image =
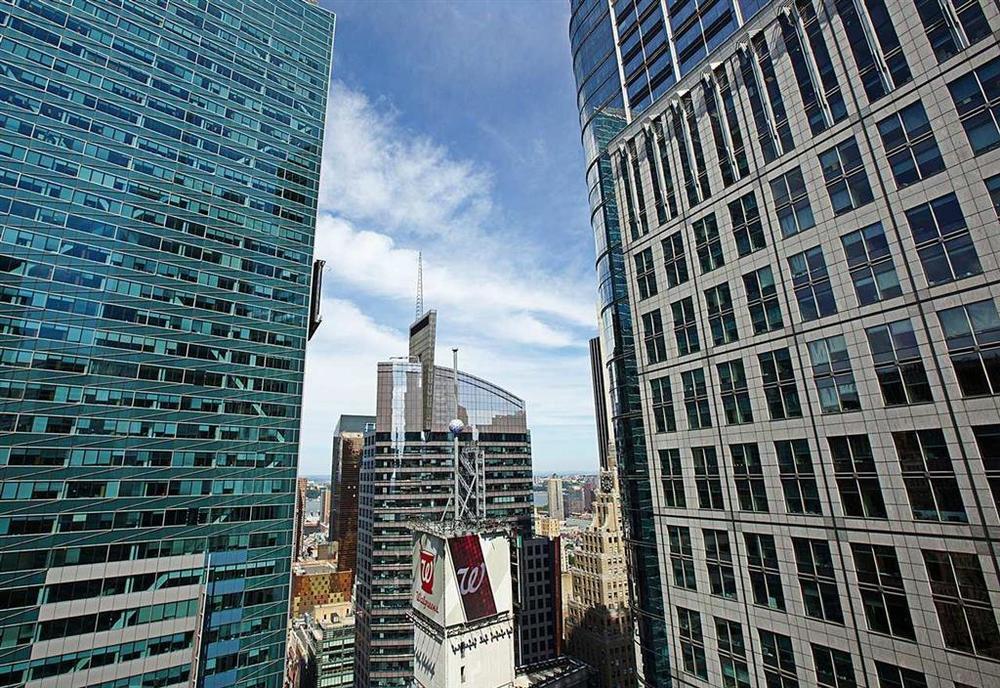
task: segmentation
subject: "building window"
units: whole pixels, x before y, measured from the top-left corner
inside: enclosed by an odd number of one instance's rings
[[[764,34],[761,32],[751,38],[752,49],[755,58],[753,79],[755,84],[763,84],[763,88],[770,111],[770,123],[774,131],[774,141],[776,145],[776,157],[795,149],[781,91],[781,87],[774,69],[773,63]],[[770,160],[765,152],[765,161],[770,162]]]
[[[726,187],[749,174],[749,167],[733,96],[724,67],[715,70],[715,78],[705,84],[704,89],[705,102],[711,125],[722,179]]]
[[[648,248],[633,255],[640,300],[658,294],[655,270],[653,259],[652,248]]]
[[[972,238],[959,203],[954,193],[949,194],[907,210],[906,216],[928,284],[934,286],[981,273],[982,270]]]
[[[879,680],[879,688],[928,688],[926,680],[923,674],[917,671],[912,670],[881,662],[876,660],[875,662],[877,673]]]
[[[991,34],[991,29],[978,0],[915,0],[916,9],[926,32],[930,44],[939,63],[943,62]],[[957,25],[952,18],[957,18]]]
[[[728,208],[738,253],[742,257],[766,247],[766,243],[758,206],[753,191],[729,203]]]
[[[658,377],[650,380],[652,403],[655,427],[657,432],[676,432],[676,424],[671,385],[669,377]]]
[[[764,668],[765,683],[770,688],[799,688],[799,683],[797,677],[792,642],[790,637],[762,629],[757,629],[761,644],[761,652]]]
[[[912,512],[913,518],[917,520],[956,522],[968,523],[968,519],[952,465],[949,451],[943,432],[939,429],[896,432],[892,434]]]
[[[721,480],[716,449],[715,447],[707,446],[703,447],[693,447],[692,452],[699,504],[699,509],[712,510],[721,510],[725,508],[724,504]]]
[[[686,508],[685,491],[679,449],[658,449],[662,472],[662,482],[664,490],[664,500],[665,506],[673,508]]]
[[[1000,143],[1000,74],[1000,58],[995,58],[980,67],[949,83],[948,87],[971,147],[976,155],[992,150]]]
[[[786,238],[815,226],[815,221],[808,195],[800,167],[796,167],[788,172],[770,181],[770,186],[777,216],[782,234]]]
[[[690,143],[693,158],[697,175],[698,186],[701,200],[708,199],[711,195],[708,172],[700,136],[697,119],[695,113],[691,92],[681,96],[680,102],[684,117],[685,131],[686,136]]]
[[[885,406],[895,406],[931,402],[933,397],[914,332],[909,320],[902,320],[868,328],[866,332]]]
[[[808,441],[804,439],[774,441],[774,443],[787,513],[799,514],[822,515],[822,510]]]
[[[989,299],[939,311],[938,316],[946,341],[951,360],[963,395],[967,397],[995,394],[1000,391],[1000,321],[993,301]]]
[[[844,249],[851,278],[859,305],[864,306],[901,295],[902,291],[881,222],[877,222],[842,236],[841,241]]]
[[[832,688],[856,688],[857,684],[851,657],[847,652],[813,643],[812,650],[817,680],[817,685]]]
[[[851,547],[868,630],[911,640],[916,640],[902,575],[894,548],[890,546],[856,543],[852,543]]]
[[[680,639],[682,655],[682,664],[685,672],[695,675],[703,680],[707,680],[708,676],[704,642],[700,616],[698,612],[677,606],[678,622],[678,628]]]
[[[664,255],[664,262],[667,284],[668,288],[677,286],[688,281],[689,275],[683,244],[683,232],[677,232],[664,239],[661,243]]]
[[[663,330],[662,318],[659,310],[655,310],[640,316],[642,317],[644,341],[648,363],[657,363],[666,360],[666,348]]]
[[[673,132],[673,137],[677,144],[678,155],[680,159],[681,173],[684,184],[685,194],[690,208],[694,208],[703,199],[699,198],[697,181],[691,160],[691,154],[685,128],[684,117],[679,107],[672,107],[669,111],[669,117]]]
[[[743,280],[748,302],[748,308],[753,327],[754,334],[761,334],[783,328],[780,305],[771,268],[766,266],[753,272],[743,275]]]
[[[854,137],[847,140],[821,153],[819,157],[828,194],[835,214],[839,215],[860,207],[872,201],[873,197],[861,156]]]
[[[801,406],[796,386],[794,372],[789,351],[786,347],[776,350],[762,353],[757,356],[761,370],[764,392],[771,420],[802,417]]]
[[[678,526],[669,526],[668,535],[674,586],[696,590],[696,583],[693,551],[689,528]]]
[[[945,166],[924,108],[919,100],[890,116],[878,122],[877,126],[897,187],[903,188],[944,170]]]
[[[711,418],[705,375],[703,369],[699,368],[682,372],[682,382],[687,420],[689,430],[712,427]]]
[[[644,236],[648,234],[649,228],[646,210],[646,205],[638,155],[634,138],[627,143],[628,151],[628,155],[631,165],[633,187],[635,192],[636,203],[639,223],[639,228],[641,232],[640,236]],[[639,237],[633,234],[631,238],[635,239]]]
[[[664,224],[668,221],[667,211],[665,206],[660,184],[660,179],[656,165],[655,156],[653,146],[653,136],[651,132],[647,132],[643,135],[644,143],[644,147],[646,159],[649,166],[654,200],[654,205],[656,213],[658,226]]]
[[[751,688],[745,645],[741,625],[737,622],[716,617],[715,620],[717,640],[719,651],[723,688]]]
[[[705,555],[711,594],[731,599],[736,599],[737,595],[732,553],[727,531],[704,529],[703,534],[705,545]]]
[[[633,195],[629,156],[626,152],[622,152],[619,159],[619,166],[621,173],[621,186],[623,190],[626,225],[629,227],[631,239],[636,240],[640,237],[639,224],[636,217],[636,210]]]
[[[696,244],[696,250],[702,275],[720,267],[725,264],[719,232],[715,214],[712,213],[692,223]]]
[[[837,309],[829,274],[821,248],[817,246],[789,257],[788,262],[792,275],[792,282],[802,321],[806,322],[837,313]]]
[[[828,441],[834,465],[834,471],[844,513],[848,516],[862,518],[886,518],[887,514],[871,447],[867,435],[829,436]]]
[[[996,175],[985,180],[984,181],[995,211],[999,219],[1000,217],[1000,175]]]
[[[910,81],[912,77],[889,12],[883,0],[835,0],[835,5],[843,23],[864,89],[869,102],[873,103],[895,88]]]
[[[843,616],[830,548],[827,541],[799,538],[793,538],[793,546],[796,558],[798,575],[806,613],[810,617],[822,619],[831,623],[843,624]]]
[[[995,506],[1000,512],[1000,424],[972,426],[973,432],[991,491],[994,499]]]
[[[676,218],[678,214],[678,207],[674,183],[671,168],[669,162],[669,153],[664,132],[659,119],[652,125],[657,145],[657,156],[653,159],[655,164],[653,171],[659,173],[662,177],[669,217]]]
[[[950,649],[1000,660],[1000,637],[986,581],[983,575],[978,556],[974,554],[940,551],[922,550],[945,646]]]
[[[830,56],[811,0],[795,0],[797,12],[779,16],[779,23],[786,50],[791,62],[811,133],[815,136],[846,117],[847,110]],[[809,45],[808,54],[800,39],[801,34],[805,36]]]
[[[738,339],[737,328],[730,290],[728,283],[723,283],[705,291],[709,323],[714,345],[719,346],[733,342]]]
[[[845,413],[862,409],[844,337],[840,334],[835,336],[817,340],[808,343],[814,381],[819,398],[822,413]]]
[[[747,549],[748,567],[755,604],[777,610],[785,611],[785,604],[775,542],[772,535],[752,533],[743,533]]]
[[[722,403],[727,425],[753,423],[753,417],[744,365],[740,359],[719,363],[717,367],[720,380],[720,388]]]
[[[756,443],[746,443],[744,444],[730,444],[730,451],[733,469],[733,476],[739,503],[740,510],[765,513],[769,511],[764,477],[760,457],[759,449]]]
[[[692,297],[687,297],[671,304],[674,333],[679,355],[681,356],[700,351],[700,343],[697,328],[697,322]]]

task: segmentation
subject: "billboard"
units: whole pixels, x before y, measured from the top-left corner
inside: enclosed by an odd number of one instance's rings
[[[432,623],[442,626],[451,626],[480,620],[512,610],[512,596],[510,562],[510,545],[506,536],[470,534],[452,535],[446,539],[439,534],[416,530],[412,557],[412,574],[411,597],[412,608]]]
[[[457,583],[465,616],[467,622],[475,621],[498,613],[479,535],[468,534],[449,538],[448,542]]]
[[[412,608],[438,624],[445,624],[445,587],[447,583],[445,572],[446,544],[442,538],[426,533],[419,533],[414,546],[413,562]]]

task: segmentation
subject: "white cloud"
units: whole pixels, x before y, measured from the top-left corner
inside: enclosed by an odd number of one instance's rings
[[[332,431],[340,413],[374,413],[376,362],[407,353],[405,332],[415,295],[417,250],[424,251],[425,307],[439,309],[439,354],[450,360],[450,345],[462,347],[462,368],[486,378],[526,399],[530,424],[558,434],[560,428],[593,428],[586,342],[595,329],[592,276],[553,274],[551,248],[524,236],[504,221],[503,209],[495,202],[490,169],[456,156],[445,147],[402,126],[390,103],[371,101],[363,94],[336,83],[330,97],[315,256],[327,260],[323,305],[324,322],[308,349],[303,419],[303,468],[312,472],[327,470]]]

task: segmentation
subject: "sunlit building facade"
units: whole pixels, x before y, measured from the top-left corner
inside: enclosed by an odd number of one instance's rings
[[[483,458],[485,479],[480,496],[486,519],[505,522],[524,535],[531,533],[532,487],[530,440],[523,401],[500,387],[459,370],[434,365],[436,313],[432,310],[410,327],[410,356],[378,364],[375,429],[367,433],[360,475],[356,591],[358,640],[356,674],[361,686],[406,686],[413,677],[413,622],[410,617],[413,522],[453,519],[456,487],[453,442],[448,426],[456,415],[465,424],[458,440],[463,451],[479,451]]]
[[[673,686],[792,685],[955,688],[1000,685],[997,441],[1000,417],[994,380],[1000,329],[997,252],[1000,191],[1000,46],[1000,13],[994,3],[896,0],[797,1],[764,5],[697,67],[641,112],[610,145],[630,309],[635,335],[654,529],[662,562],[660,580]]]
[[[282,684],[293,533],[293,514],[305,343],[309,330],[317,194],[334,25],[333,15],[301,0],[215,0],[211,2],[19,0],[0,4],[0,536],[0,685],[122,687],[183,685],[276,688]]]

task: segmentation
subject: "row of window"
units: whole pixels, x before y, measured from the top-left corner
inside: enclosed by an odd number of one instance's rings
[[[923,549],[921,553],[945,648],[1000,660],[1000,633],[979,558],[976,554]],[[912,574],[904,579],[894,546],[851,543],[850,548],[867,631],[917,643],[907,596],[915,585]],[[837,570],[828,541],[793,537],[794,567],[805,616],[838,625],[846,624],[841,596],[846,593],[838,579]],[[788,611],[775,537],[771,535],[745,532],[744,537],[748,582],[753,604],[782,612]],[[710,594],[734,600],[738,597],[734,560],[737,556],[730,544],[728,531],[703,530],[704,560]],[[696,592],[695,556],[689,527],[669,526],[668,533],[672,585]],[[690,620],[681,617],[679,628],[682,643],[691,627]],[[685,670],[705,678],[703,671],[690,671],[689,666],[703,667],[703,660],[692,664],[684,662]],[[698,612],[686,610],[687,614],[697,616]]]
[[[647,217],[640,162],[646,160],[650,176],[657,222],[660,226],[679,214],[666,134],[672,132],[680,165],[681,184],[690,209],[711,196],[708,172],[691,93],[686,93],[668,111],[669,116],[626,144],[619,158],[623,215],[633,241],[648,233],[651,223]],[[945,166],[922,102],[917,100],[875,123],[897,188],[903,188],[943,171]],[[947,84],[974,154],[981,154],[1000,145],[1000,80],[1000,59],[995,59]],[[752,110],[756,117],[775,119],[757,130],[766,162],[794,147],[767,49],[761,35],[751,40],[757,59],[739,53]],[[706,108],[716,144],[721,176],[726,186],[750,174],[727,76],[720,70],[711,84],[704,85]],[[857,145],[853,137],[819,154],[820,163],[835,215],[846,213],[874,199]],[[806,108],[812,126],[821,130],[846,116],[841,108],[811,89]],[[799,231],[798,221],[809,227],[814,222],[806,201],[779,215],[784,236]],[[780,177],[772,181],[772,192],[779,207],[794,196],[788,192],[793,184],[805,196],[799,171],[794,178],[782,185]],[[758,80],[772,89],[770,106],[765,109]],[[814,72],[804,67],[795,72],[808,82]],[[790,30],[789,36],[798,41],[799,32]],[[638,138],[644,139],[644,149],[636,146]],[[839,86],[830,86],[830,91],[839,94]],[[808,7],[808,0],[799,0],[799,4]]]
[[[937,429],[892,432],[901,478],[909,500],[912,518],[918,521],[968,523],[969,519],[952,463],[951,453],[942,430]],[[828,436],[832,473],[844,515],[852,517],[885,520],[888,516],[874,453],[867,435]],[[664,506],[668,508],[688,508],[686,474],[694,474],[698,509],[721,510],[726,508],[717,451],[714,446],[692,447],[692,469],[683,470],[680,448],[658,449]],[[774,441],[774,451],[786,513],[790,514],[824,515],[811,449],[806,438]],[[729,444],[732,478],[739,510],[762,513],[770,512],[766,476],[759,443]],[[995,454],[1000,425],[974,426],[985,475],[1000,510],[1000,459]]]
[[[983,269],[960,203],[953,192],[909,208],[905,215],[928,286],[937,286],[982,273]],[[900,296],[902,289],[882,223],[877,222],[840,236],[849,275],[860,307]],[[838,306],[823,249],[818,245],[787,257],[792,289],[802,323],[837,313]],[[743,276],[755,335],[783,327],[771,267],[766,267]],[[752,192],[729,204],[734,240],[741,257],[766,246],[754,196]],[[735,341],[738,337],[729,284],[724,283],[703,291],[715,346]],[[725,264],[720,233],[714,213],[692,223],[697,258],[701,273],[706,274]],[[666,288],[672,288],[690,280],[682,230],[661,239]],[[640,301],[660,293],[653,245],[633,254],[637,291]],[[695,328],[685,342],[677,341],[680,356],[698,351],[693,296],[671,304],[676,329]],[[799,207],[788,216],[794,219],[802,211],[812,218],[807,196],[803,195]],[[987,188],[1000,194],[999,176],[986,181]],[[770,300],[770,306],[753,307],[762,300]],[[784,189],[787,175],[777,180]],[[801,181],[797,168],[792,173]],[[654,325],[656,315],[648,319]]]
[[[813,684],[827,688],[852,688],[869,683],[858,679],[857,670],[865,671],[864,665],[855,669],[852,653],[813,642],[809,642],[815,675],[814,679],[805,675],[802,668],[797,666],[793,640],[789,636],[762,628],[757,629],[764,680],[769,688],[795,688],[812,680]],[[721,685],[727,688],[751,688],[750,658],[741,623],[720,617],[713,617],[722,681]],[[681,669],[685,672],[703,680],[708,680],[705,636],[700,612],[677,606],[678,632],[681,649]],[[920,672],[874,659],[875,674],[878,678],[878,688],[928,688],[927,678]],[[964,684],[956,682],[954,688],[970,688]]]
[[[1000,316],[992,299],[938,311],[938,318],[963,397],[992,395],[1000,392]],[[915,333],[908,318],[869,327],[865,332],[883,402],[887,407],[934,402],[934,397]],[[857,411],[862,408],[845,336],[835,335],[806,342],[821,412],[827,414]],[[792,355],[787,347],[757,354],[760,377],[770,420],[802,417],[802,405],[796,383]],[[754,422],[749,383],[742,358],[716,363],[721,404],[727,426]],[[681,372],[682,392],[689,430],[713,427],[705,369],[700,367]],[[675,432],[677,424],[670,376],[650,378],[651,410],[656,432]],[[649,363],[666,361],[666,346],[658,311],[643,316],[644,340]],[[681,355],[699,350],[697,331],[693,321],[693,306],[675,311],[675,338]],[[722,316],[732,316],[729,310],[713,322],[713,334],[724,338],[730,330]],[[690,306],[690,298],[678,303]]]

